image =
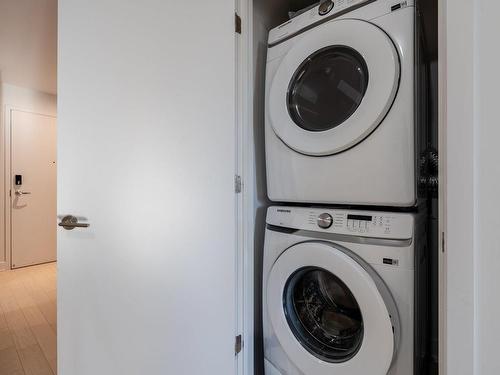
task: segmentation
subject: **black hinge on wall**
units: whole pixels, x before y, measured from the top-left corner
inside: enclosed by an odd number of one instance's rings
[[[235,181],[234,179],[235,189],[235,193],[241,193],[242,191],[242,180],[240,175],[235,175]]]
[[[445,234],[443,231],[441,235],[442,236],[441,239],[441,249],[442,253],[445,253],[446,250],[445,245]]]
[[[238,355],[242,350],[243,344],[242,335],[239,335],[235,337],[235,355]]]
[[[242,23],[241,18],[236,12],[235,14],[235,32],[239,34],[243,33],[242,32]]]

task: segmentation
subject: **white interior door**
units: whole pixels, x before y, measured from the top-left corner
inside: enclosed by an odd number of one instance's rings
[[[76,216],[90,227],[71,230],[58,229],[58,369],[60,375],[197,374],[229,375],[235,373],[234,341],[236,332],[235,221],[234,173],[235,169],[235,67],[234,0],[200,1],[171,1],[93,0],[83,2],[59,1],[58,132],[58,214]]]
[[[10,123],[10,150],[11,176],[10,197],[11,205],[10,216],[12,268],[17,268],[56,260],[56,229],[55,225],[56,209],[56,121],[54,117],[16,110],[11,110]]]

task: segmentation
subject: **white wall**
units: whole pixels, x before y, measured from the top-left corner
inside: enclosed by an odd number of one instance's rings
[[[444,342],[447,346],[446,374],[451,375],[491,375],[500,373],[498,354],[500,303],[500,249],[498,235],[500,220],[498,215],[500,184],[499,150],[500,128],[498,117],[498,88],[500,84],[500,73],[498,67],[500,52],[498,47],[500,3],[489,0],[443,0],[441,4],[446,28],[442,30],[440,57],[444,84],[443,89],[446,96],[441,108],[446,124],[444,129],[447,151],[443,161],[447,168],[446,180],[441,181],[447,194],[444,208],[447,214],[447,221],[443,229],[447,231],[446,259],[447,263],[445,278],[447,293],[444,312],[447,326]]]
[[[446,125],[446,149],[441,145],[441,165],[446,166],[446,180],[441,177],[440,184],[446,191],[446,199],[441,200],[446,212],[446,222],[442,230],[447,233],[446,246],[446,272],[444,281],[447,285],[446,295],[442,312],[447,325],[445,337],[441,337],[445,350],[446,360],[441,363],[446,366],[446,375],[473,375],[474,345],[474,168],[474,150],[473,146],[474,134],[473,122],[474,82],[473,70],[474,66],[474,22],[473,24],[474,3],[469,0],[444,0],[440,4],[444,6],[441,13],[446,23],[441,39],[440,63],[445,65],[445,71],[440,71],[446,97],[445,102],[441,103],[441,109]]]
[[[498,351],[500,336],[500,242],[499,234],[500,224],[499,210],[500,206],[500,137],[499,98],[500,76],[499,66],[500,56],[499,40],[500,34],[500,24],[497,19],[500,14],[500,2],[489,0],[476,0],[475,69],[475,150],[475,218],[476,284],[476,326],[475,375],[487,375],[500,374],[500,362]]]
[[[5,170],[5,127],[9,120],[6,112],[6,108],[14,108],[39,113],[51,115],[56,115],[56,96],[54,95],[32,90],[3,83],[0,83],[0,143],[1,147],[0,158],[0,251],[0,270],[4,270],[9,268],[9,258],[10,260],[9,248],[6,243],[5,228],[5,222],[8,213],[6,209],[9,203],[9,199],[7,195],[9,181],[8,180],[9,176],[6,176],[7,170]]]
[[[56,93],[57,55],[57,0],[2,0],[0,4],[0,63],[1,81],[19,86],[26,87],[45,92]]]
[[[21,109],[52,115],[56,115],[56,97],[55,95],[33,90],[29,88],[20,87],[5,83],[2,83],[2,100],[4,105],[9,105]]]

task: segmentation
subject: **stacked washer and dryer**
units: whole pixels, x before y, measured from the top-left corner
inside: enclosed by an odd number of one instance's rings
[[[425,321],[422,295],[425,288],[425,218],[418,208],[417,188],[420,121],[418,117],[416,15],[414,0],[328,0],[270,31],[266,77],[266,160],[268,197],[277,204],[268,209],[263,262],[263,320],[266,375],[416,375],[420,373],[421,359],[425,350],[425,328],[418,325]]]

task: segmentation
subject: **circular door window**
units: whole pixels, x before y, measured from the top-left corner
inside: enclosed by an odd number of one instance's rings
[[[305,374],[330,375],[354,375],[365,374],[368,368],[371,374],[387,374],[393,359],[400,331],[397,308],[389,291],[378,274],[365,261],[338,244],[315,241],[296,244],[285,250],[277,259],[269,272],[266,282],[266,309],[272,331],[275,335],[281,347],[294,364]]]
[[[363,320],[360,308],[354,296],[348,287],[337,277],[326,270],[314,267],[307,267],[296,272],[290,277],[284,289],[283,304],[287,321],[293,333],[299,342],[312,354],[324,361],[335,363],[347,361],[355,355],[361,346],[363,338]]]
[[[291,149],[305,155],[316,156],[324,156],[336,154],[355,146],[369,136],[381,123],[392,106],[399,86],[400,72],[399,56],[394,44],[388,35],[377,26],[365,21],[349,19],[331,21],[313,28],[295,38],[289,50],[282,58],[269,61],[270,67],[267,78],[268,89],[267,100],[267,120],[278,138]]]
[[[368,86],[368,70],[365,60],[358,52],[348,46],[331,46],[322,49],[307,58],[299,67],[292,78],[287,95],[289,113],[294,122],[304,130],[316,132],[330,130],[345,122],[356,110],[362,101]]]

